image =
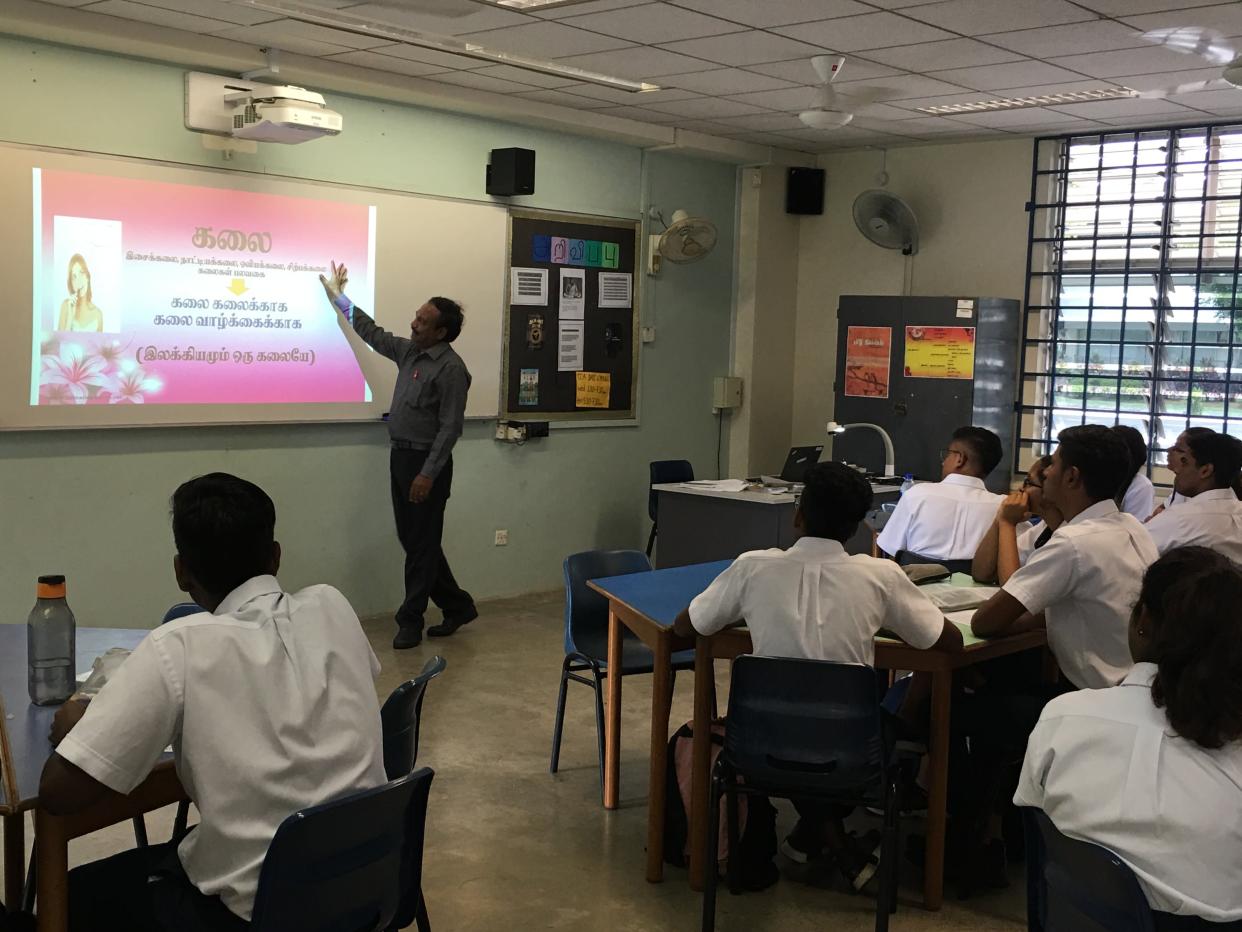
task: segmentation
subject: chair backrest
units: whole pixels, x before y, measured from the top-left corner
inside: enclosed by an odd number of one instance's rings
[[[167,610],[160,624],[165,624],[179,618],[207,611],[195,602],[182,602],[173,605]]]
[[[428,684],[446,668],[446,660],[437,654],[429,659],[416,677],[399,685],[381,707],[384,764],[388,780],[394,780],[409,774],[414,768],[417,758],[421,713],[422,706]]]
[[[271,842],[261,870],[251,925],[252,932],[298,929],[302,932],[373,932],[390,928],[403,894],[420,883],[424,832],[429,790],[434,772],[425,768],[392,782],[294,813],[281,824]]]
[[[883,775],[886,762],[875,671],[867,666],[823,661],[743,655],[733,665],[723,756],[748,784],[790,790],[800,787],[813,792],[855,792],[872,785]]]
[[[1028,846],[1028,926],[1043,932],[1151,932],[1155,927],[1151,909],[1133,871],[1111,851],[1093,843],[1072,839],[1062,834],[1042,810],[1029,808],[1024,810]]]
[[[694,477],[693,467],[688,460],[663,460],[650,462],[650,485],[693,481]],[[649,493],[649,518],[654,522],[657,516],[657,493],[652,489]]]
[[[567,557],[563,564],[566,596],[565,609],[565,650],[567,654],[580,650],[580,645],[598,641],[607,634],[608,616],[608,599],[586,586],[589,580],[652,570],[645,552],[634,550],[595,551],[578,552]]]

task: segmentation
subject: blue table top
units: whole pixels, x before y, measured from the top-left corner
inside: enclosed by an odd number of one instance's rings
[[[29,808],[37,797],[39,778],[44,765],[52,752],[49,736],[52,720],[59,706],[36,707],[29,700],[27,678],[26,624],[0,624],[0,694],[3,698],[4,718],[0,725],[6,730],[13,759],[13,769],[17,788],[16,799],[7,798],[8,779],[0,779],[0,809],[6,812]],[[76,632],[76,653],[75,674],[89,670],[95,658],[113,647],[135,648],[150,631],[143,629],[79,628]]]
[[[623,603],[659,625],[667,627],[672,625],[677,615],[720,574],[732,564],[732,559],[596,579],[590,581],[608,596]]]

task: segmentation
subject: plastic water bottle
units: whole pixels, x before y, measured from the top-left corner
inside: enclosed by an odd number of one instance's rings
[[[900,494],[902,495],[915,484],[913,474],[908,472],[903,475],[903,481],[900,487]]]
[[[38,577],[37,601],[28,618],[28,689],[32,703],[39,705],[51,705],[65,702],[75,690],[76,632],[76,620],[66,601],[65,577],[61,575],[47,575]]]

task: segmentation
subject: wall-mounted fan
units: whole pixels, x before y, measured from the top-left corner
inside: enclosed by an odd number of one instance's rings
[[[661,260],[665,259],[676,264],[687,264],[701,260],[712,251],[717,241],[717,229],[714,223],[706,218],[690,216],[686,210],[676,210],[662,233],[650,236],[649,263],[649,274],[656,274],[660,269]],[[663,216],[657,212],[653,215],[663,223]]]
[[[895,195],[885,190],[873,189],[862,192],[855,200],[853,206],[853,219],[860,232],[869,240],[879,246],[890,249],[900,249],[903,255],[910,256],[917,254],[919,247],[919,239],[917,219],[909,206]]]
[[[810,61],[821,81],[816,87],[816,107],[798,113],[800,121],[809,128],[831,130],[845,126],[853,120],[856,111],[889,95],[890,90],[880,87],[834,87],[834,83],[845,62],[844,56],[815,56]]]
[[[1155,30],[1143,33],[1141,37],[1147,41],[1187,55],[1193,55],[1222,67],[1221,78],[1141,91],[1139,96],[1161,98],[1220,87],[1224,84],[1242,88],[1242,56],[1221,33],[1208,29],[1196,27],[1181,27]]]

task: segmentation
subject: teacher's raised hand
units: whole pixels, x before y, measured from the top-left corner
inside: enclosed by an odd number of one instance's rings
[[[344,263],[331,262],[331,277],[320,274],[319,278],[331,303],[343,312],[348,310],[351,303],[344,293],[348,280],[348,271]]]

